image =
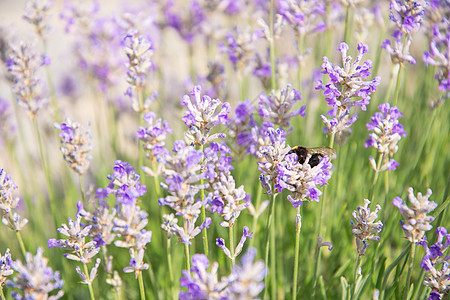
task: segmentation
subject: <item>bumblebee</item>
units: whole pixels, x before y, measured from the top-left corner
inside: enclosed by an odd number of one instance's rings
[[[308,154],[311,155],[311,156],[308,163],[312,168],[318,165],[319,164],[321,159],[326,155],[328,155],[330,159],[330,161],[334,160],[336,157],[336,152],[337,151],[332,148],[326,147],[317,147],[309,148],[301,146],[295,146],[287,153],[290,154],[294,153],[297,155],[299,164],[303,164],[306,160]]]

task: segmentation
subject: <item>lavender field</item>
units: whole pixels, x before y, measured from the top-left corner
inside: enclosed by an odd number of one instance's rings
[[[415,1],[323,0],[159,0],[153,1],[57,0],[0,1],[0,208],[3,214],[0,229],[0,299],[405,299],[450,299],[450,153],[450,4],[448,0]]]

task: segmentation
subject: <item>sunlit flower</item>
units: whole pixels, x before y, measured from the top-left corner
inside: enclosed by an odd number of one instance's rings
[[[368,199],[364,199],[364,206],[359,206],[357,211],[353,211],[352,215],[355,220],[354,223],[352,219],[350,222],[353,228],[352,231],[356,238],[356,242],[357,250],[360,256],[364,255],[368,245],[368,241],[379,241],[381,237],[374,235],[381,232],[383,225],[381,221],[374,222],[378,216],[377,214],[380,209],[381,211],[381,205],[376,205],[376,210],[371,212],[371,209],[367,206],[371,203]]]

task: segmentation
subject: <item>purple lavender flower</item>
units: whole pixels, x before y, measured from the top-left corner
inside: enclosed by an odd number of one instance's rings
[[[79,123],[73,122],[68,118],[64,123],[59,124],[55,124],[55,128],[62,131],[59,135],[61,138],[61,145],[60,149],[64,158],[69,165],[69,167],[79,174],[84,174],[88,169],[92,157],[89,153],[93,148],[91,141],[92,137],[89,128],[82,128]]]
[[[188,9],[183,5],[175,5],[176,1],[170,0],[165,3],[164,9],[164,14],[166,18],[166,22],[167,26],[174,28],[187,43],[191,44],[194,40],[195,36],[203,33],[203,26],[206,21],[206,16],[200,3],[194,0],[190,0]]]
[[[258,107],[259,115],[263,120],[272,122],[277,127],[281,128],[287,132],[287,134],[291,132],[293,128],[289,128],[291,119],[296,116],[299,115],[303,117],[305,116],[306,105],[303,105],[299,110],[291,111],[296,102],[302,100],[300,91],[295,89],[291,89],[291,85],[288,84],[285,89],[281,89],[279,97],[275,95],[275,91],[272,91],[270,95],[263,93],[259,96],[259,103]]]
[[[263,290],[264,286],[263,280],[267,273],[263,261],[253,262],[257,251],[250,248],[241,261],[241,265],[236,265],[229,276],[223,276],[219,281],[218,277],[219,265],[215,261],[211,266],[207,257],[202,254],[195,254],[192,258],[192,266],[190,271],[182,270],[183,277],[180,278],[180,286],[188,290],[180,292],[180,299],[257,299],[259,293]]]
[[[131,204],[136,203],[138,197],[143,196],[146,192],[146,186],[140,184],[140,177],[135,171],[134,167],[128,163],[117,160],[113,169],[114,171],[112,175],[108,175],[107,177],[110,181],[106,189],[97,189],[97,198],[103,198],[110,194],[114,194],[118,202],[127,204]]]
[[[139,36],[134,32],[129,32],[124,38],[124,42],[125,52],[128,59],[125,65],[127,69],[127,81],[129,85],[126,95],[133,95],[133,91],[137,93],[141,93],[146,83],[149,71],[153,66],[152,58],[153,52],[153,47],[151,42],[143,36]],[[139,112],[147,110],[149,103],[143,103],[143,99],[138,100],[140,96],[134,96],[132,106],[134,111]]]
[[[439,83],[439,89],[446,93],[450,92],[450,49],[450,23],[449,21],[447,28],[443,29],[442,32],[439,30],[439,26],[435,25],[433,28],[433,35],[432,39],[430,43],[430,51],[425,51],[423,55],[423,59],[427,68],[429,64],[436,66],[438,70],[435,77]]]
[[[4,169],[0,168],[0,208],[2,212],[2,223],[9,227],[11,230],[18,231],[22,230],[28,221],[26,218],[21,218],[19,214],[12,211],[18,206],[20,199],[13,196],[13,191],[17,188],[16,184],[12,181],[11,177]]]
[[[9,248],[7,248],[4,255],[0,255],[0,288],[1,290],[6,283],[7,277],[13,274],[15,270],[11,268],[12,260]]]
[[[155,120],[156,116],[154,112],[149,112],[145,114],[143,119],[147,122],[148,127],[139,127],[139,129],[136,133],[136,137],[143,142],[143,147],[146,153],[146,157],[153,163],[156,162],[156,157],[159,155],[168,155],[167,150],[165,147],[165,142],[167,134],[173,134],[173,130],[169,127],[169,123],[166,121],[161,119]]]
[[[412,35],[420,29],[420,28],[425,11],[425,6],[427,5],[427,1],[421,0],[414,1],[400,0],[390,0],[390,13],[389,18],[395,25],[396,29],[391,36],[394,38],[394,45],[391,45],[390,39],[385,39],[382,43],[381,47],[385,49],[391,56],[392,63],[402,65],[406,61],[412,64],[416,63],[415,59],[409,54],[409,50],[412,40]]]
[[[216,245],[221,248],[225,255],[234,261],[236,257],[240,254],[243,248],[246,239],[252,236],[253,232],[250,232],[248,227],[244,225],[243,230],[243,234],[240,240],[240,241],[234,250],[234,254],[232,257],[231,252],[225,245],[225,243],[224,239],[220,238],[216,238]]]
[[[376,205],[375,211],[371,211],[368,206],[371,202],[367,199],[364,199],[364,206],[359,206],[356,211],[352,211],[352,215],[356,222],[350,221],[353,228],[352,232],[356,238],[356,244],[358,253],[361,257],[365,254],[368,244],[367,240],[373,241],[379,241],[381,237],[374,235],[381,232],[383,225],[381,221],[374,222],[378,216],[377,214],[381,207],[380,205]]]
[[[450,236],[445,227],[438,227],[436,231],[437,237],[437,242],[429,247],[428,246],[426,236],[419,244],[423,246],[425,253],[421,262],[421,268],[423,268],[427,271],[425,279],[423,283],[426,286],[432,289],[429,299],[439,299],[450,291],[450,256],[444,254],[448,249],[450,245]]]
[[[16,275],[12,281],[7,281],[8,286],[19,290],[22,293],[12,292],[13,298],[21,300],[24,299],[51,299],[55,300],[61,298],[64,293],[62,289],[64,283],[58,271],[53,272],[52,268],[47,265],[48,259],[43,256],[43,248],[37,248],[37,252],[35,256],[28,252],[25,255],[25,264],[18,260],[12,262],[11,267],[15,270]],[[57,291],[57,293],[50,296],[53,291]]]
[[[49,17],[49,11],[54,2],[50,0],[30,0],[26,2],[25,10],[25,14],[23,17],[26,21],[34,26],[37,33],[40,37],[44,38],[48,34],[50,27],[48,23]]]
[[[261,148],[261,154],[260,160],[258,163],[258,168],[262,173],[260,179],[262,186],[269,194],[273,192],[271,187],[277,182],[279,175],[279,170],[278,166],[283,160],[286,155],[289,151],[290,147],[286,146],[286,142],[285,133],[283,129],[276,129],[270,128],[266,131],[265,135],[270,139],[270,143],[266,146]]]
[[[328,155],[324,156],[316,166],[312,167],[309,163],[311,156],[309,153],[303,165],[299,162],[296,154],[289,154],[284,157],[284,161],[280,162],[277,167],[278,177],[277,175],[275,187],[278,193],[285,189],[289,190],[292,194],[287,196],[287,198],[295,208],[303,203],[308,198],[313,201],[319,202],[319,196],[323,194],[316,186],[324,186],[331,177],[329,170],[332,168]]]
[[[143,262],[144,254],[144,249],[142,248],[136,252],[133,248],[129,248],[131,249],[129,250],[131,258],[129,266],[124,268],[123,270],[125,273],[129,273],[134,272],[135,274],[136,279],[137,279],[140,272],[149,268],[149,265]]]
[[[26,44],[22,42],[15,44],[11,43],[6,64],[8,68],[9,74],[13,82],[13,91],[19,104],[24,107],[31,118],[34,119],[41,108],[45,107],[48,101],[48,98],[45,92],[42,80],[37,75],[38,71],[43,65],[43,57],[34,50],[34,45]]]
[[[329,84],[324,84],[321,80],[317,80],[317,84],[316,89],[321,89],[326,97],[325,99],[332,108],[327,114],[333,118],[330,120],[322,115],[321,117],[327,129],[327,132],[333,135],[337,135],[337,141],[341,142],[345,141],[345,137],[351,133],[350,125],[356,121],[356,115],[351,116],[350,111],[353,106],[359,106],[364,112],[367,108],[365,107],[370,103],[371,95],[376,89],[380,82],[380,77],[375,77],[371,80],[365,81],[371,75],[370,70],[372,67],[372,62],[368,59],[360,66],[363,55],[368,52],[368,46],[363,43],[358,43],[358,54],[353,64],[351,57],[346,55],[349,47],[346,43],[341,43],[338,49],[342,56],[342,67],[332,64],[327,57],[323,58],[324,63],[322,64],[323,74],[327,74],[330,78]]]
[[[67,259],[81,262],[82,264],[86,264],[90,262],[92,257],[93,257],[98,253],[100,249],[96,242],[92,240],[93,241],[86,242],[86,237],[88,237],[91,229],[93,225],[89,225],[82,228],[81,221],[81,215],[77,215],[75,221],[70,218],[68,220],[68,225],[62,224],[61,228],[56,229],[61,233],[68,238],[59,240],[53,239],[48,239],[48,247],[51,248],[56,247],[61,248],[66,250],[70,250],[73,252],[64,254]]]
[[[417,243],[423,240],[425,232],[432,229],[431,223],[435,218],[431,216],[427,216],[427,214],[434,210],[437,206],[437,204],[428,200],[432,193],[431,189],[428,189],[426,195],[422,195],[422,193],[417,193],[417,198],[414,194],[414,190],[411,186],[408,190],[408,199],[412,206],[408,207],[404,201],[400,197],[395,197],[391,204],[397,207],[405,220],[401,220],[400,223],[408,241],[412,243]]]
[[[379,170],[377,167],[374,158],[370,156],[370,161],[371,165],[376,172],[381,172],[387,170],[394,170],[399,165],[392,159],[388,161],[388,158],[393,156],[398,150],[398,146],[397,144],[400,140],[402,136],[405,137],[406,133],[403,126],[399,123],[398,118],[403,117],[403,116],[399,111],[397,107],[390,107],[389,103],[378,105],[381,112],[376,112],[371,118],[371,122],[366,124],[368,130],[373,132],[369,134],[369,139],[366,140],[365,148],[375,147],[380,154],[383,155],[383,164]]]
[[[235,70],[238,70],[244,74],[250,73],[254,68],[254,55],[256,52],[255,42],[262,37],[263,34],[261,30],[257,30],[252,33],[250,31],[250,27],[247,27],[243,30],[237,27],[235,27],[232,32],[228,33],[225,38],[225,42],[220,42],[219,47],[223,53],[227,55]]]
[[[98,203],[94,203],[94,210],[92,213],[85,210],[83,205],[80,200],[77,204],[78,209],[77,214],[83,217],[86,222],[86,225],[93,225],[89,231],[89,236],[95,241],[97,245],[102,246],[111,244],[117,235],[112,232],[114,225],[113,221],[115,217],[116,213],[116,209],[112,207],[111,212],[107,202],[103,199],[99,199]]]
[[[222,133],[218,133],[210,135],[211,129],[219,124],[226,124],[228,121],[228,115],[230,111],[230,104],[227,102],[223,103],[218,99],[212,99],[206,95],[201,96],[201,87],[196,85],[190,95],[184,95],[182,99],[182,105],[186,106],[188,110],[182,118],[188,129],[186,136],[189,140],[193,141],[195,145],[204,145],[218,138],[223,138],[226,136]]]
[[[279,9],[278,12],[283,18],[294,30],[298,36],[303,36],[310,33],[317,32],[323,32],[326,28],[325,24],[322,19],[326,12],[324,3],[320,1],[314,1],[314,2],[302,0],[278,0],[278,5]]]

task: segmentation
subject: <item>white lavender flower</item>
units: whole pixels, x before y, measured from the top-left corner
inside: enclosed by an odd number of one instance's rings
[[[417,193],[417,198],[414,194],[414,190],[411,186],[408,190],[408,199],[412,206],[408,207],[406,203],[400,197],[395,197],[392,203],[395,206],[399,209],[404,219],[400,221],[400,223],[408,241],[412,243],[419,243],[424,237],[425,232],[432,229],[433,226],[429,224],[434,220],[434,217],[426,215],[437,207],[436,203],[428,200],[432,193],[431,189],[428,189],[426,195],[422,195],[422,193]]]
[[[39,36],[44,37],[48,34],[50,27],[48,23],[49,17],[49,11],[54,1],[46,0],[30,0],[26,2],[25,10],[25,14],[23,17],[26,21],[33,25],[34,25],[36,31]]]
[[[47,265],[48,259],[43,256],[43,248],[37,248],[37,252],[35,256],[28,252],[25,255],[25,263],[23,263],[19,260],[13,261],[10,266],[15,270],[16,274],[13,281],[7,281],[8,286],[19,290],[21,292],[12,292],[12,296],[16,299],[42,299],[55,300],[61,298],[64,293],[61,289],[62,289],[64,283],[58,271],[53,272],[52,268]],[[51,295],[49,294],[54,291],[58,293]]]
[[[44,107],[48,102],[48,98],[45,92],[42,80],[38,76],[38,71],[45,64],[43,57],[36,52],[33,44],[26,44],[21,42],[19,43],[10,43],[10,47],[6,63],[13,82],[13,91],[19,104],[24,107],[31,118],[34,119],[40,109]]]
[[[110,209],[108,203],[101,198],[98,203],[94,204],[94,210],[92,213],[85,210],[83,205],[80,200],[77,204],[78,212],[77,214],[81,215],[85,220],[87,225],[92,225],[91,229],[89,232],[90,237],[95,240],[96,244],[102,246],[111,244],[116,237],[116,234],[112,232],[114,225],[113,221],[116,215],[116,209],[114,208]]]
[[[426,236],[419,244],[423,246],[425,253],[421,262],[421,268],[424,268],[427,272],[423,284],[432,289],[429,299],[441,299],[441,296],[450,293],[450,256],[444,254],[449,249],[450,243],[450,235],[445,227],[439,227],[436,229],[437,239],[435,244],[428,246]],[[430,297],[434,294],[435,297]]]
[[[251,235],[252,236],[253,232],[250,232],[248,227],[244,225],[243,229],[243,233],[241,238],[237,246],[235,247],[234,251],[234,255],[231,255],[231,251],[225,246],[225,240],[221,238],[217,238],[216,241],[216,245],[221,248],[225,255],[234,261],[234,260],[241,252],[245,243],[246,239],[250,237],[252,239]]]
[[[12,230],[17,231],[21,231],[28,221],[26,218],[22,218],[18,213],[13,211],[17,206],[20,200],[18,197],[13,197],[13,190],[18,188],[12,180],[10,176],[4,169],[0,168],[0,208],[2,211],[2,222]]]
[[[72,253],[68,253],[64,254],[67,259],[82,262],[80,263],[86,264],[91,261],[91,258],[95,256],[99,252],[100,248],[98,246],[95,241],[86,242],[86,237],[88,237],[91,229],[93,225],[89,225],[82,228],[81,223],[81,215],[78,214],[75,221],[70,218],[68,220],[68,224],[62,224],[61,228],[56,229],[68,239],[59,239],[61,240],[51,239],[48,240],[48,248],[56,247],[72,251]]]
[[[210,135],[212,128],[220,124],[226,124],[228,121],[228,116],[230,112],[230,104],[227,102],[222,103],[219,99],[213,99],[207,95],[201,95],[201,86],[195,86],[190,94],[183,96],[181,104],[187,107],[188,110],[182,119],[188,128],[186,134],[186,138],[191,141],[196,145],[204,145],[218,138],[224,138],[226,134],[218,133]]]
[[[92,156],[90,152],[93,148],[91,141],[93,139],[89,128],[84,128],[78,123],[74,122],[67,118],[65,122],[60,124],[55,124],[55,128],[61,131],[59,135],[61,138],[61,145],[60,149],[63,154],[63,156],[70,168],[80,175],[86,173],[89,167]]]
[[[12,275],[14,273],[14,269],[11,268],[12,259],[11,256],[9,248],[7,248],[4,255],[0,255],[0,290],[5,284],[8,276]]]
[[[355,220],[354,223],[352,219],[350,222],[353,228],[352,231],[356,238],[356,242],[357,250],[360,256],[364,255],[368,245],[368,240],[374,241],[378,241],[381,237],[374,235],[381,232],[383,225],[381,221],[374,222],[377,217],[378,217],[377,212],[382,209],[380,205],[376,205],[375,211],[371,212],[368,206],[371,202],[367,199],[364,199],[364,206],[359,206],[356,211],[352,211],[352,215]]]
[[[150,267],[149,266],[148,264],[143,262],[144,252],[145,252],[143,248],[139,249],[137,252],[132,248],[131,247],[129,251],[131,258],[129,266],[124,268],[123,270],[125,273],[129,273],[134,272],[135,274],[136,279],[141,271],[146,270]]]
[[[95,265],[89,273],[89,276],[81,271],[80,267],[78,265],[75,269],[81,280],[81,282],[80,283],[89,285],[92,284],[93,280],[96,278],[99,265],[100,265],[101,259],[97,257]]]

